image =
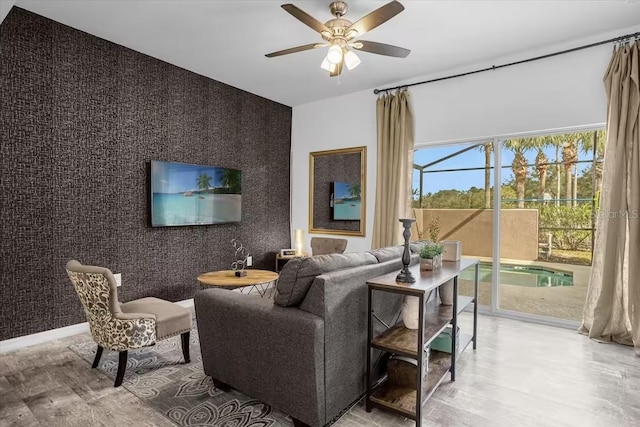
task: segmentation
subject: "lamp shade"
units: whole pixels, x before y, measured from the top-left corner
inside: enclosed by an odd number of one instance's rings
[[[335,71],[337,65],[330,62],[329,61],[329,60],[325,57],[321,65],[321,68],[331,73]]]
[[[327,60],[333,64],[338,64],[342,61],[343,57],[343,54],[342,49],[340,46],[333,44],[329,49],[327,53]]]
[[[295,229],[294,232],[294,247],[297,256],[303,256],[304,252],[304,231],[301,229]]]
[[[361,62],[359,58],[354,52],[349,50],[344,55],[344,59],[346,67],[350,70],[351,70],[358,66]]]

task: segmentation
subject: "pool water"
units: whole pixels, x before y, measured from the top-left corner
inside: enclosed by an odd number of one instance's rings
[[[573,273],[560,271],[556,271],[547,267],[536,265],[520,265],[506,264],[502,263],[500,266],[500,283],[510,285],[532,287],[548,287],[573,286]],[[480,263],[479,268],[479,282],[485,282],[492,283],[492,264],[488,263]],[[461,274],[460,278],[464,280],[474,280],[474,269],[469,269]]]

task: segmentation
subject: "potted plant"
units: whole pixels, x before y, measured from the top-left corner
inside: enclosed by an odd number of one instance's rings
[[[443,252],[443,248],[441,245],[433,243],[429,243],[422,247],[419,253],[420,259],[420,270],[433,270],[439,268],[440,264],[439,260]]]

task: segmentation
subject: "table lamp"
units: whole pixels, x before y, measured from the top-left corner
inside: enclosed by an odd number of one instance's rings
[[[294,247],[296,254],[296,256],[303,256],[304,254],[304,231],[301,229],[295,229],[294,232]]]

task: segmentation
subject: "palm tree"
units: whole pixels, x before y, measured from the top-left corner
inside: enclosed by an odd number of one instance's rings
[[[511,139],[504,141],[504,146],[514,153],[514,159],[512,163],[512,170],[514,174],[516,182],[516,188],[517,208],[524,208],[525,188],[528,169],[528,163],[524,153],[535,144],[533,138],[522,138],[520,139]]]
[[[594,142],[596,149],[595,162],[593,166],[594,176],[594,181],[593,192],[599,192],[602,182],[602,163],[604,159],[606,138],[606,131],[604,130],[593,131],[590,137],[583,140],[581,146],[583,153],[588,154],[593,152]]]
[[[562,160],[565,170],[565,182],[566,186],[565,190],[567,206],[575,206],[576,204],[575,198],[577,197],[577,188],[572,188],[572,180],[573,176],[572,171],[578,160],[578,153],[579,147],[584,150],[585,144],[590,145],[593,147],[592,136],[591,132],[577,132],[575,133],[565,134],[564,137],[565,137],[562,150]]]
[[[484,176],[484,209],[491,209],[491,181],[490,177],[491,165],[491,155],[493,151],[493,145],[492,141],[487,143],[476,146],[479,150],[484,152],[485,159]]]
[[[491,155],[493,150],[493,146],[492,142],[490,142],[485,144],[480,148],[484,151],[485,157],[484,182],[484,207],[487,209],[491,208],[491,186],[490,177],[491,159]]]
[[[361,185],[362,184],[359,183],[355,184],[349,185],[348,191],[351,197],[356,199],[360,199],[361,195]]]
[[[539,199],[544,201],[544,197],[546,189],[546,182],[549,159],[543,151],[542,147],[538,147],[538,152],[535,159],[536,169],[538,174],[539,180]]]
[[[224,168],[220,170],[219,169],[218,173],[220,177],[222,185],[227,188],[228,191],[233,194],[240,194],[241,190],[241,170]]]
[[[546,190],[546,182],[549,164],[549,159],[543,150],[552,144],[551,138],[541,137],[534,137],[530,139],[530,144],[538,150],[535,160],[535,168],[538,174],[539,182],[538,198],[543,201]]]
[[[555,197],[556,195],[555,205],[559,206],[559,199],[561,191],[561,173],[560,150],[566,139],[566,134],[561,134],[559,135],[552,135],[533,138],[535,146],[540,150],[546,147],[553,146],[555,149],[555,158],[554,162],[556,170],[556,186]],[[540,157],[536,156],[536,169],[541,179],[540,191],[543,193],[546,192],[546,172],[544,175],[544,184],[542,181],[542,176],[540,176],[540,171],[548,172],[549,164],[548,157],[543,153]],[[545,163],[546,158],[546,167],[543,166]]]
[[[210,187],[210,182],[213,178],[209,176],[204,172],[199,175],[199,176],[196,180],[197,185],[200,191],[201,190],[208,190]]]
[[[571,134],[562,146],[562,161],[565,171],[565,204],[568,206],[572,206],[572,169],[578,158],[577,140]]]

